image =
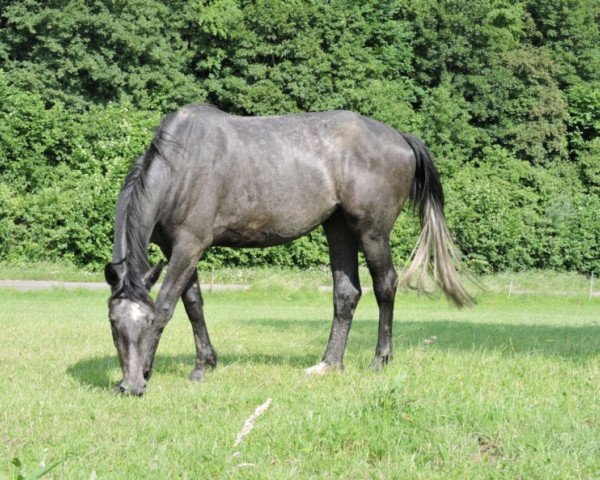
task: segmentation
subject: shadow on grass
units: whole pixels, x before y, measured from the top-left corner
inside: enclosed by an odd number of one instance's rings
[[[543,324],[535,325],[491,323],[481,323],[466,321],[433,320],[412,322],[406,321],[394,321],[394,346],[398,349],[420,346],[424,340],[436,336],[436,348],[448,350],[479,351],[497,351],[509,354],[534,354],[560,357],[573,360],[583,360],[600,354],[600,322],[589,325],[557,326]],[[313,336],[318,332],[323,332],[319,339],[324,349],[329,327],[322,322],[316,321],[289,321],[277,319],[260,319],[245,323],[244,328],[251,328],[250,324],[269,330],[284,332],[289,331],[291,325],[297,326],[302,325],[303,333]],[[360,320],[353,322],[350,334],[348,348],[355,351],[370,350],[374,351],[377,337],[377,322],[373,320]],[[298,333],[298,343],[307,344]]]
[[[118,359],[116,355],[109,355],[84,359],[79,361],[67,368],[67,373],[76,379],[79,383],[100,389],[108,389],[116,386],[114,379],[114,372],[119,370]],[[256,353],[248,354],[226,354],[218,355],[218,369],[231,365],[283,365],[301,369],[306,368],[319,361],[320,357],[311,354],[301,355],[284,355]],[[153,375],[170,374],[178,374],[185,376],[190,373],[194,366],[195,356],[191,350],[190,354],[168,355],[157,354],[154,364]]]
[[[427,339],[436,336],[435,349],[450,351],[493,351],[508,355],[531,354],[563,358],[575,361],[581,361],[600,354],[600,325],[578,326],[525,325],[511,324],[492,324],[455,321],[426,321],[422,322],[396,322],[394,340],[396,350],[418,347]],[[292,321],[273,319],[256,319],[244,322],[242,329],[250,329],[254,326],[275,332],[286,332],[286,343],[293,346],[283,353],[225,353],[218,356],[219,367],[238,364],[247,365],[283,365],[301,369],[318,362],[327,342],[328,328],[322,321]],[[119,368],[116,355],[95,357],[79,361],[66,370],[69,374],[82,384],[104,389],[115,386],[111,376]],[[349,350],[355,352],[374,351],[377,333],[377,321],[354,321],[350,335]],[[154,374],[178,374],[187,375],[194,365],[195,353],[175,355],[160,355],[160,349],[155,361]],[[274,346],[276,352],[282,346]],[[260,351],[266,348],[261,344]]]

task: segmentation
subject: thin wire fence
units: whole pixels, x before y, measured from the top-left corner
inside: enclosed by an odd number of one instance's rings
[[[502,273],[480,277],[486,291],[501,294],[506,294],[507,298],[524,295],[540,295],[563,296],[586,298],[590,300],[594,298],[600,298],[600,282],[598,282],[598,275],[594,272],[587,275],[572,273],[560,273],[548,271],[532,271],[534,272]]]
[[[495,294],[513,298],[525,296],[541,296],[574,297],[590,300],[600,298],[600,280],[596,272],[585,275],[576,273],[556,272],[542,270],[537,271],[496,273],[488,275],[477,275],[471,280],[467,274],[462,277],[470,291],[477,295]],[[244,283],[262,288],[271,289],[312,290],[317,289],[322,292],[332,292],[330,267],[324,267],[301,271],[286,269],[267,269],[269,270],[239,268],[210,270],[201,273],[201,277],[206,281],[210,279],[212,283]],[[366,267],[360,266],[360,277],[363,294],[372,292],[371,278]],[[429,278],[425,286],[435,297],[442,294]],[[405,289],[409,294],[413,290]],[[402,269],[397,272],[402,274]]]

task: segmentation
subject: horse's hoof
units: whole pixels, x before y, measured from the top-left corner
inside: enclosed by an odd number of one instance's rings
[[[196,368],[189,374],[188,379],[191,381],[199,382],[203,381],[206,372],[205,368]]]
[[[342,369],[341,365],[337,366],[331,365],[323,361],[322,361],[317,364],[305,370],[305,376],[321,376],[333,371],[337,371]]]
[[[388,363],[391,357],[387,355],[383,356],[375,356],[369,366],[369,370],[374,371],[378,371],[382,370],[384,366]]]

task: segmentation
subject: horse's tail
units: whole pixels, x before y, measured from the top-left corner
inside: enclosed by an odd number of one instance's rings
[[[448,297],[458,306],[472,305],[474,301],[461,282],[456,268],[460,263],[458,256],[458,250],[453,241],[445,220],[444,211],[444,196],[438,173],[434,164],[432,156],[426,146],[417,138],[408,134],[401,134],[413,151],[415,156],[416,166],[411,195],[413,207],[418,209],[422,230],[416,246],[411,255],[412,261],[400,283],[424,292],[426,275],[430,270],[434,281],[440,286]]]

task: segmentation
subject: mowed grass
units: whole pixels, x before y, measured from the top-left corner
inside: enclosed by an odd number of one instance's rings
[[[211,337],[219,355],[219,367],[198,384],[185,379],[194,364],[194,349],[190,326],[181,306],[165,331],[147,393],[143,398],[124,397],[110,392],[121,376],[107,321],[106,293],[81,291],[16,292],[0,289],[0,326],[3,339],[0,360],[0,477],[12,478],[61,461],[46,478],[129,478],[400,479],[471,478],[538,479],[600,478],[600,298],[564,297],[486,295],[475,308],[458,310],[443,300],[399,294],[396,301],[395,357],[383,372],[368,371],[377,336],[377,310],[373,294],[365,293],[356,313],[345,359],[346,371],[317,378],[306,378],[302,371],[320,360],[328,338],[331,316],[331,293],[259,286],[247,292],[205,294],[205,309]],[[232,446],[246,419],[270,397],[272,404],[237,448]]]

